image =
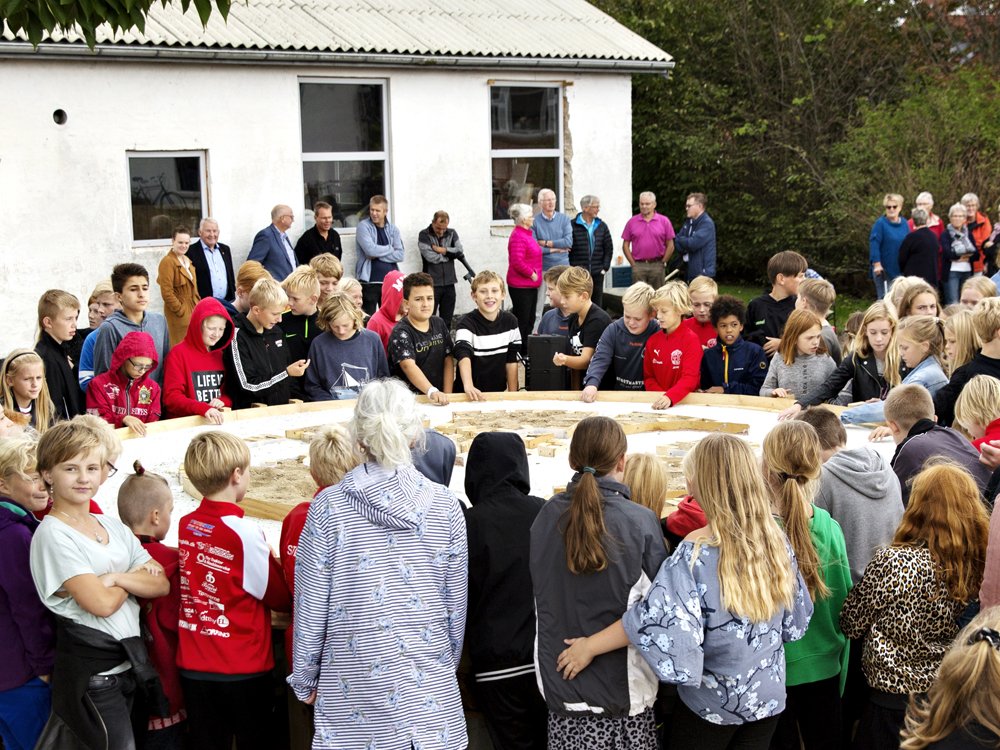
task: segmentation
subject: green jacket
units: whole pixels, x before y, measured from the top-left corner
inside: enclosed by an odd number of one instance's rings
[[[828,597],[814,601],[814,613],[804,637],[800,640],[784,644],[787,668],[786,685],[792,686],[814,682],[841,675],[841,692],[846,675],[849,643],[839,624],[840,611],[852,584],[844,536],[840,526],[827,511],[814,506],[810,529],[810,536],[816,548],[826,584],[830,591]]]

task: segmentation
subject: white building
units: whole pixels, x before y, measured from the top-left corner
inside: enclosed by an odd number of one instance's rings
[[[441,0],[424,4],[398,0],[253,0],[234,4],[227,22],[215,14],[204,29],[194,11],[154,4],[143,33],[100,34],[92,52],[77,35],[55,35],[35,49],[4,27],[0,40],[0,97],[6,104],[0,123],[0,194],[5,218],[0,233],[3,293],[0,297],[0,353],[34,340],[36,300],[47,287],[64,288],[85,302],[92,286],[123,260],[143,263],[153,275],[152,310],[161,307],[154,276],[173,225],[212,215],[239,265],[275,203],[290,203],[296,216],[292,239],[309,227],[311,203],[322,198],[336,204],[347,272],[354,275],[354,227],[372,193],[388,195],[391,220],[400,226],[407,252],[403,270],[420,270],[417,236],[438,208],[448,210],[474,268],[506,271],[507,203],[537,194],[540,187],[554,187],[568,212],[586,192],[602,197],[602,214],[617,238],[631,211],[631,74],[666,74],[672,58],[582,0]],[[468,309],[468,286],[459,282],[459,310]]]

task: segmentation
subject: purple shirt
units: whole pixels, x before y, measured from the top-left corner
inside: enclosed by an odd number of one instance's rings
[[[631,253],[634,260],[638,262],[645,262],[662,260],[667,242],[675,238],[675,233],[670,220],[664,215],[655,212],[648,222],[639,214],[634,215],[627,223],[622,235],[623,240],[631,243]]]

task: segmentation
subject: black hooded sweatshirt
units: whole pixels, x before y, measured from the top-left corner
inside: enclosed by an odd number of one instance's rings
[[[478,434],[469,449],[465,479],[465,490],[472,507],[466,510],[469,556],[469,602],[466,633],[466,642],[477,681],[487,681],[534,673],[533,658],[535,627],[533,592],[529,568],[530,528],[545,500],[530,494],[529,468],[524,443],[518,434],[498,432]]]

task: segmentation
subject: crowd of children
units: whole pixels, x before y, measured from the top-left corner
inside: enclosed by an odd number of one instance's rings
[[[495,748],[661,747],[776,749],[979,747],[1000,745],[1000,707],[978,694],[1000,686],[1000,536],[989,515],[1000,488],[1000,297],[993,281],[954,269],[948,309],[924,279],[902,276],[839,333],[827,321],[837,293],[796,251],[778,252],[767,264],[770,289],[746,305],[706,278],[629,286],[616,321],[595,301],[594,279],[583,267],[554,266],[540,275],[550,306],[533,331],[504,307],[512,291],[497,272],[482,271],[471,280],[472,311],[449,322],[438,316],[440,280],[426,272],[386,274],[379,311],[366,320],[357,286],[332,255],[318,254],[279,284],[255,261],[239,268],[234,300],[199,299],[185,254],[191,233],[179,227],[157,272],[165,314],[149,313],[149,274],[139,263],[120,263],[87,301],[89,329],[77,331],[80,302],[58,289],[39,299],[36,348],[10,350],[0,368],[0,396],[6,420],[0,442],[0,732],[5,750],[34,747],[267,748],[279,746],[271,611],[295,612],[286,638],[293,747],[463,747],[466,740],[453,679],[463,640],[470,659],[467,707],[481,711]],[[722,434],[702,438],[683,460],[688,493],[665,519],[666,475],[655,455],[628,455],[626,436],[612,418],[588,417],[572,433],[568,487],[549,501],[531,496],[525,443],[516,434],[481,434],[467,455],[464,524],[442,473],[407,448],[433,442],[402,417],[417,394],[443,406],[456,391],[475,401],[521,389],[527,335],[564,336],[551,362],[588,404],[608,391],[647,391],[656,410],[671,408],[693,392],[773,397],[787,403],[756,457],[744,439]],[[160,418],[193,417],[221,426],[228,408],[361,397],[351,431],[328,427],[311,444],[309,468],[318,490],[284,519],[278,556],[239,507],[251,480],[249,449],[230,433],[208,430],[193,438],[185,453],[184,472],[203,498],[194,512],[175,520],[169,484],[137,463],[118,493],[118,520],[102,514],[93,498],[120,454],[111,426],[142,434]],[[869,446],[848,449],[845,425],[876,425],[870,438],[896,443],[891,462]],[[347,577],[331,577],[333,558],[353,549]],[[386,576],[398,576],[409,588],[391,595]],[[365,606],[371,633],[353,631]],[[172,525],[178,530],[178,549],[162,544]]]

